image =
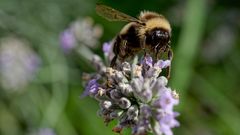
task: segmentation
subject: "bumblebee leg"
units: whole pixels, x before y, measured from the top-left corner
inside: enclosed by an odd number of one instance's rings
[[[173,58],[173,52],[171,48],[169,46],[168,51],[168,58],[170,61],[171,62]],[[170,78],[171,74],[170,76],[171,72],[171,63],[168,68],[167,66],[167,79],[171,79]]]
[[[156,49],[155,52],[155,56],[154,57],[156,58],[154,58],[156,61],[159,60],[159,56],[158,58],[160,50],[161,49]]]
[[[168,51],[168,58],[171,62],[173,58],[173,52],[171,48],[169,48]]]
[[[120,48],[121,44],[120,45],[121,41],[121,37],[118,35],[115,40],[114,43],[113,47],[113,51],[115,55],[111,61],[110,63],[110,67],[115,68],[117,63],[116,64],[118,56],[120,52]]]
[[[146,41],[146,36],[144,36],[140,41],[140,45],[144,52],[144,58],[146,55],[146,43],[145,45]]]
[[[165,49],[164,47],[159,48],[161,47],[159,47],[155,49],[155,57],[156,61],[160,59],[162,56]]]
[[[116,66],[117,56],[116,54],[111,61],[110,66],[110,67],[114,68]]]

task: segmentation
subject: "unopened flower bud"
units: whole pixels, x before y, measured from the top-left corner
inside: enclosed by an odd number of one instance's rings
[[[135,78],[132,80],[132,84],[131,84],[133,89],[134,89],[135,92],[141,92],[142,90],[143,80],[140,78]]]
[[[121,92],[119,90],[115,89],[114,89],[110,91],[110,97],[114,100],[119,100],[122,96]]]
[[[125,111],[121,110],[116,110],[110,113],[110,115],[111,118],[116,118],[120,117],[123,113]]]
[[[105,109],[110,109],[111,105],[112,107],[112,102],[110,101],[106,101],[108,100],[104,101],[101,103],[101,106]]]
[[[129,108],[131,105],[131,103],[127,98],[123,97],[119,100],[118,105],[121,107],[119,108],[125,109]]]
[[[129,119],[135,119],[138,115],[139,111],[137,106],[136,105],[132,105],[134,106],[129,107],[127,113]]]
[[[128,97],[133,96],[133,90],[131,86],[132,85],[126,84],[124,88],[122,89],[121,90],[121,91],[124,95]]]
[[[125,78],[122,72],[116,71],[116,73],[114,77],[116,78],[113,78],[117,81],[115,82],[123,82]]]
[[[131,67],[129,63],[128,62],[124,62],[123,64],[122,62],[122,70],[124,74],[129,76],[131,72]]]
[[[135,65],[133,69],[133,74],[132,72],[133,76],[134,77],[141,77],[142,75],[142,66],[136,65]]]

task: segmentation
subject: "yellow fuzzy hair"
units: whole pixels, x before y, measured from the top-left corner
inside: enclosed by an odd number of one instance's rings
[[[139,36],[143,36],[145,33],[145,32],[155,28],[162,28],[170,32],[171,34],[171,28],[170,24],[167,19],[163,16],[157,13],[148,11],[142,11],[139,16],[138,18],[143,22],[145,22],[146,25],[141,27],[139,30]]]

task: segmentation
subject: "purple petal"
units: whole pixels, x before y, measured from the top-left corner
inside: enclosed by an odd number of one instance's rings
[[[103,45],[102,49],[105,55],[106,54],[108,56],[110,54],[112,46],[111,43],[107,42],[106,41]]]
[[[39,130],[38,135],[56,135],[53,129],[47,128],[43,128],[45,129],[40,129],[40,132]]]
[[[169,60],[159,60],[159,62],[158,60],[156,64],[155,62],[155,66],[158,66],[162,69],[170,66],[171,65],[171,61]]]
[[[145,56],[141,64],[144,65],[146,65],[152,67],[153,63],[153,61],[152,57],[148,55],[149,56]]]
[[[76,39],[74,33],[73,34],[72,30],[68,29],[64,31],[60,34],[60,41],[62,49],[66,52],[67,52],[72,49],[76,46]]]
[[[140,115],[141,115],[148,119],[151,115],[152,112],[150,107],[147,105],[142,105],[140,108]]]
[[[176,117],[175,113],[167,113],[161,112],[156,116],[159,122],[160,128],[161,126],[161,131],[166,135],[171,135],[173,134],[171,130],[171,128],[172,128],[176,127],[180,125],[178,121],[174,118]]]
[[[161,96],[160,99],[160,104],[163,109],[167,111],[171,111],[173,110],[173,106],[177,104],[178,104],[178,100],[174,98],[170,90],[166,89],[168,90],[165,90],[164,93],[163,91]]]
[[[93,79],[89,81],[86,87],[84,92],[81,97],[84,97],[90,95],[96,95],[98,92],[99,88],[99,84],[97,83],[97,79]]]
[[[161,125],[160,123],[161,129],[161,130],[164,134],[165,135],[173,135],[173,132],[172,132],[170,127],[167,125]]]
[[[159,92],[160,97],[153,102],[153,106],[157,107],[155,108],[160,108],[167,112],[172,112],[173,110],[173,106],[178,104],[179,102],[179,100],[174,97],[173,98],[172,92],[169,88],[163,87],[162,86],[160,93]]]

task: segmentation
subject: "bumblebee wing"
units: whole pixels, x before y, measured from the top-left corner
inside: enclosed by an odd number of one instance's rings
[[[136,22],[141,23],[141,21],[124,13],[123,13],[108,6],[101,4],[97,4],[96,7],[96,11],[98,14],[99,15],[110,21],[121,21],[132,22]]]

